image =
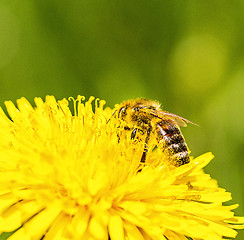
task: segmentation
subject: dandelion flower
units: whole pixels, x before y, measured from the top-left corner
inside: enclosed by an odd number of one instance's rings
[[[164,155],[159,151],[149,148],[146,164],[139,171],[141,154],[143,150],[142,144],[130,141],[125,137],[118,142],[118,129],[112,120],[108,123],[113,111],[104,107],[105,101],[95,100],[95,110],[92,106],[93,97],[83,104],[84,98],[80,96],[73,103],[73,114],[69,107],[69,101],[65,99],[57,102],[53,96],[47,96],[45,102],[39,98],[35,98],[35,108],[24,98],[17,100],[17,107],[10,101],[5,102],[11,121],[0,108],[0,232],[15,232],[7,239],[12,240],[52,240],[109,239],[113,240],[172,239],[212,239],[235,238],[237,233],[234,229],[243,228],[244,219],[240,217],[235,217],[232,211],[239,205],[223,206],[222,203],[231,199],[231,195],[223,189],[218,187],[217,182],[203,172],[203,168],[214,157],[210,152],[194,159],[188,164],[178,167],[168,167],[164,162]]]

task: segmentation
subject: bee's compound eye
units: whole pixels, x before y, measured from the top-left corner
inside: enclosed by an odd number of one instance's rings
[[[125,113],[126,112],[126,108],[124,107],[122,107],[120,111],[121,113]]]
[[[120,116],[118,117],[121,117],[125,115],[126,113],[126,107],[122,107],[119,111],[118,115]]]

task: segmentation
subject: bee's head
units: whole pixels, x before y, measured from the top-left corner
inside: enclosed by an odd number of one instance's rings
[[[124,120],[128,113],[129,107],[130,106],[124,105],[123,107],[122,105],[118,111],[118,118],[122,119],[123,120]]]
[[[118,113],[118,118],[124,119],[126,116],[134,114],[141,111],[141,109],[145,108],[145,106],[144,106],[140,103],[135,102],[131,101],[130,103],[129,101],[125,104],[124,104],[119,108]]]
[[[147,109],[156,110],[156,107],[157,109],[159,105],[157,102],[145,99],[146,98],[137,98],[139,99],[129,100],[125,101],[120,104],[118,109],[116,111],[116,116],[121,119],[124,120],[129,119],[135,115],[139,114],[145,110]]]

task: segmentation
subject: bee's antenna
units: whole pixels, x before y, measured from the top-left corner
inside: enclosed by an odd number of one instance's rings
[[[115,114],[117,111],[116,109],[112,114],[110,118],[107,120],[107,125],[111,119]]]

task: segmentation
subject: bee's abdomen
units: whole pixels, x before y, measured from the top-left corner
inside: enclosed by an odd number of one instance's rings
[[[164,147],[164,151],[170,156],[170,160],[172,164],[178,167],[187,163],[189,163],[190,159],[189,158],[189,153],[187,145],[183,136],[178,126],[172,123],[166,122],[167,121],[163,121],[157,124],[157,131],[158,139],[159,143],[162,143]]]

